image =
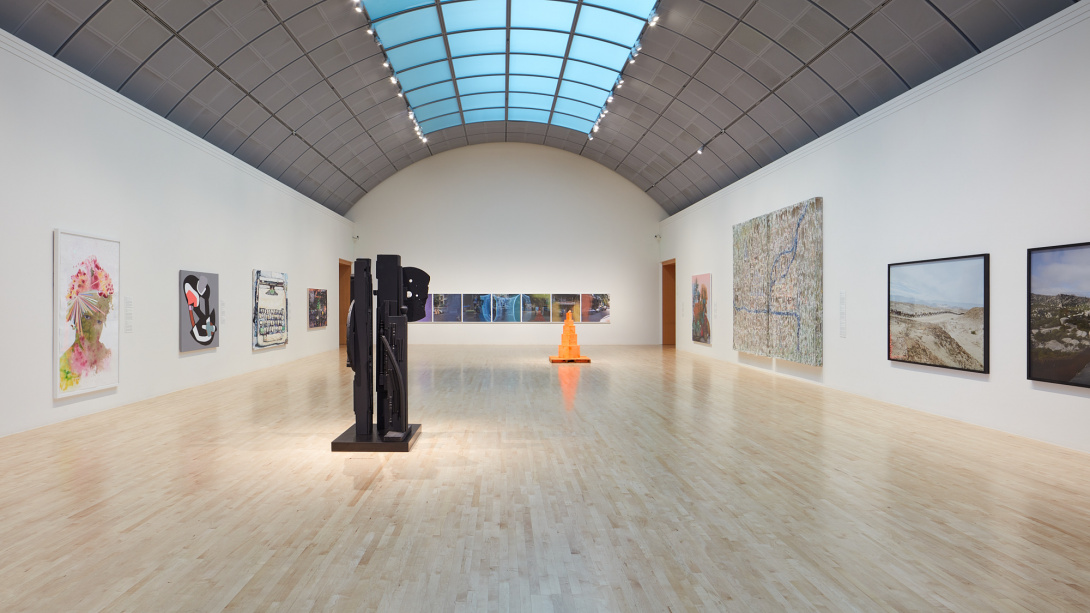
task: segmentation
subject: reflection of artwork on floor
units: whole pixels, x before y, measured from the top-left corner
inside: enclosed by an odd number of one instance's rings
[[[253,349],[284,345],[288,342],[288,319],[287,274],[254,269],[253,274]]]
[[[1027,332],[1029,345],[1027,374],[1028,379],[1090,388],[1090,243],[1076,244],[1028,250],[1028,281],[1029,307]]]
[[[462,323],[468,323],[491,322],[491,294],[462,294]]]
[[[328,307],[327,290],[321,289],[308,289],[308,329],[327,327]]]
[[[581,318],[584,323],[610,323],[610,299],[609,294],[581,294]]]
[[[179,271],[180,314],[179,319],[179,351],[184,352],[219,347],[218,309],[219,299],[218,274],[189,271]]]
[[[521,322],[521,294],[494,294],[491,296],[492,306],[492,321],[497,322]]]
[[[711,287],[711,273],[699,275],[693,275],[692,280],[692,307],[693,311],[692,330],[692,341],[699,343],[711,345],[711,338],[710,309],[712,304]]]
[[[806,201],[736,225],[733,229],[734,316],[733,345],[736,350],[818,366],[822,364],[823,345],[822,234],[823,207],[821,197]]]
[[[898,361],[986,373],[988,369],[988,286],[989,258],[987,254],[972,256],[892,264],[888,268],[888,360]]]
[[[551,310],[552,322],[564,323],[567,312],[572,312],[573,322],[580,322],[581,310],[580,306],[581,298],[581,294],[552,294]]]
[[[423,317],[415,323],[427,323],[433,321],[434,299],[434,295],[428,293],[424,309],[425,313]]]
[[[54,237],[54,371],[54,397],[59,398],[118,386],[119,320],[114,300],[120,288],[120,246],[118,242],[56,230]]]
[[[461,294],[432,294],[432,320],[435,322],[461,322]]]
[[[521,299],[522,305],[522,322],[550,322],[550,294],[523,294]]]

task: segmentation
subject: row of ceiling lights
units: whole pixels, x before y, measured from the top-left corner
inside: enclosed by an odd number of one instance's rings
[[[624,83],[623,77],[619,77],[613,88],[610,92],[605,104],[590,132],[588,135],[588,140],[594,140],[594,133],[598,132],[602,121],[608,113],[608,104],[613,101],[616,90],[620,89]],[[642,43],[638,39],[630,54],[628,64],[630,65],[634,64],[642,48]],[[648,20],[648,27],[655,27],[660,19],[655,8]]]

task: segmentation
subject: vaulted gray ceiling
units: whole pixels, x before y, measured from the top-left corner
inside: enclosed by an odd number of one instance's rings
[[[528,142],[561,148],[597,161],[627,178],[673,214],[919,84],[1073,4],[1079,0],[660,0],[658,26],[645,29],[640,55],[624,69],[623,81],[595,138],[559,126],[511,121],[470,123],[432,133],[421,143],[375,38],[366,33],[369,24],[348,0],[1,0],[0,27],[337,212],[344,213],[367,192],[399,170],[435,153],[483,142]]]

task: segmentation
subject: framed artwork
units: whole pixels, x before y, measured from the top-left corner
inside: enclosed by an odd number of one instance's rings
[[[254,349],[258,349],[288,344],[288,317],[287,274],[254,269],[253,274],[253,332],[252,337]]]
[[[187,352],[218,347],[220,336],[218,323],[219,291],[218,274],[181,270],[179,274],[179,352]]]
[[[467,323],[478,323],[491,322],[492,313],[491,310],[491,294],[462,294],[462,322]]]
[[[521,322],[547,323],[550,322],[550,294],[522,294],[521,300],[522,308]]]
[[[588,323],[601,323],[606,324],[610,323],[610,298],[609,294],[581,294],[581,310],[580,317],[583,322]]]
[[[711,345],[710,309],[712,305],[711,284],[711,273],[704,274],[692,276],[692,307],[693,311],[692,328],[692,342]]]
[[[492,322],[521,322],[521,294],[491,294],[492,310]]]
[[[323,328],[327,326],[328,314],[328,292],[324,289],[312,289],[308,288],[308,329]]]
[[[1090,243],[1028,249],[1027,377],[1031,380],[1090,388]]]
[[[425,303],[425,313],[423,317],[415,322],[409,322],[412,323],[429,323],[433,321],[434,299],[434,294],[428,294]]]
[[[461,294],[432,294],[432,321],[437,322],[461,322]]]
[[[120,283],[120,242],[55,229],[54,234],[54,311],[53,394],[56,399],[116,387],[119,381],[119,319],[117,306]]]
[[[989,373],[989,254],[974,255],[888,264],[888,360],[982,373]]]
[[[552,322],[564,323],[568,312],[572,313],[574,323],[581,321],[581,294],[552,294],[551,309]]]

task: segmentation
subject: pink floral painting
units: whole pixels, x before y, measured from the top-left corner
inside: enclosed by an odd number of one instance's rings
[[[59,231],[55,231],[55,373],[54,397],[59,398],[114,387],[118,384],[119,327],[116,300],[118,288],[120,255],[118,242]]]

